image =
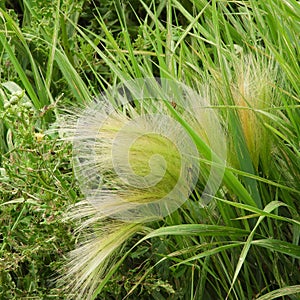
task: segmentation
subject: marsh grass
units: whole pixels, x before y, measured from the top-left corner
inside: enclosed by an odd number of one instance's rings
[[[238,1],[183,1],[169,0],[158,4],[140,1],[145,16],[140,18],[135,7],[123,9],[119,1],[115,1],[115,12],[118,17],[117,25],[107,22],[96,7],[93,19],[97,26],[81,27],[78,17],[66,10],[56,10],[54,26],[46,32],[28,32],[8,13],[1,8],[1,64],[8,60],[15,70],[12,78],[18,85],[9,84],[7,72],[1,79],[1,152],[1,215],[3,227],[1,239],[1,251],[4,258],[1,279],[2,297],[59,297],[65,299],[75,291],[89,291],[84,296],[88,299],[208,299],[298,299],[300,290],[299,260],[300,254],[299,242],[300,232],[299,212],[300,174],[299,131],[300,118],[299,109],[299,58],[300,6],[296,0]],[[227,162],[222,185],[208,206],[200,206],[203,183],[200,178],[197,187],[183,207],[157,222],[137,224],[121,224],[104,218],[83,202],[72,208],[70,220],[63,222],[61,216],[68,206],[83,197],[76,189],[70,163],[70,145],[57,140],[58,135],[53,133],[42,136],[61,111],[71,104],[80,106],[99,94],[97,90],[117,86],[117,83],[140,77],[158,77],[182,81],[206,97],[224,127],[228,150]],[[211,149],[191,124],[167,104],[170,114],[180,122],[203,152],[209,154]],[[60,290],[47,288],[47,281],[54,270],[51,265],[62,267],[66,279],[72,278],[63,295]],[[65,269],[59,262],[75,244],[70,233],[70,224],[78,222],[76,240],[79,248],[72,251]],[[42,44],[48,67],[43,69],[35,48],[37,41]],[[76,45],[59,29],[64,28],[75,40]],[[126,12],[135,17],[130,25]],[[120,240],[122,230],[128,231]],[[82,255],[81,248],[90,255]]]

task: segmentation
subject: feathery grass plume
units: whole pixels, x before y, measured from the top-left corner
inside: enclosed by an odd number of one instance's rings
[[[75,127],[73,142],[75,166],[75,171],[87,200],[99,209],[103,215],[128,221],[151,220],[166,216],[178,208],[187,199],[197,183],[199,176],[199,151],[203,158],[214,163],[217,158],[224,163],[226,155],[226,145],[218,117],[214,113],[209,107],[209,103],[205,98],[181,83],[164,79],[159,80],[146,78],[126,82],[117,89],[113,89],[89,105],[79,117]],[[214,195],[222,179],[224,166],[216,168],[206,163],[206,169],[201,170],[201,174],[207,182],[205,193]],[[204,142],[199,146],[193,139],[191,134],[200,136]],[[205,142],[211,147],[204,151],[203,146]],[[174,107],[169,103],[176,103]]]
[[[138,223],[126,223],[118,221],[105,220],[98,210],[85,201],[82,201],[69,211],[67,218],[75,221],[81,220],[80,225],[77,229],[77,233],[79,237],[77,248],[73,250],[69,253],[67,262],[61,271],[62,275],[58,280],[58,285],[60,285],[66,294],[68,299],[94,299],[96,295],[95,292],[101,280],[106,276],[108,272],[115,264],[118,257],[119,259],[119,252],[122,247],[132,236],[138,232],[143,232],[143,226]]]
[[[233,57],[232,62],[228,63],[228,74],[231,96],[231,100],[225,100],[225,105],[234,105],[238,115],[246,145],[250,155],[253,166],[257,171],[260,162],[266,174],[268,173],[272,143],[272,139],[264,123],[272,124],[272,118],[268,117],[268,114],[275,114],[273,109],[278,103],[278,96],[275,88],[278,77],[276,65],[272,59],[249,53],[250,54],[241,54],[241,57]],[[218,80],[219,87],[223,94],[222,98],[226,99],[230,98],[224,89],[227,88],[224,80]],[[236,164],[235,154],[229,157],[233,164]],[[231,152],[235,153],[232,148]]]
[[[78,229],[78,233],[83,237],[82,244],[70,254],[65,273],[62,277],[62,282],[67,281],[66,288],[78,295],[77,299],[93,299],[92,295],[112,264],[116,252],[130,237],[143,228],[141,224],[162,218],[173,212],[187,200],[200,179],[203,187],[203,200],[210,201],[221,184],[225,166],[224,166],[226,154],[226,143],[218,117],[211,108],[208,100],[183,84],[171,80],[148,78],[129,81],[116,88],[109,90],[105,94],[91,102],[83,111],[62,126],[64,131],[71,134],[73,146],[74,170],[86,199],[70,210],[68,218],[84,220]],[[197,136],[196,141],[192,136]]]
[[[266,170],[269,167],[270,151],[272,145],[272,141],[268,134],[267,130],[263,123],[266,122],[271,122],[259,111],[270,110],[276,104],[275,85],[276,75],[274,65],[271,60],[269,60],[262,58],[257,58],[252,55],[248,55],[243,58],[243,63],[237,63],[235,66],[235,81],[232,86],[232,92],[235,103],[238,107],[241,107],[238,112],[245,138],[252,160],[254,166],[257,171],[259,160],[261,160]]]

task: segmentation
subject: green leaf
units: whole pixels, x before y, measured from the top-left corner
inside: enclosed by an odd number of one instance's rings
[[[256,299],[259,300],[267,300],[278,299],[278,298],[286,296],[291,295],[299,294],[300,292],[300,285],[296,285],[292,286],[289,286],[274,290]],[[293,299],[297,299],[295,298],[290,298]]]
[[[289,243],[284,241],[273,239],[269,238],[271,239],[266,239],[256,240],[252,241],[251,244],[266,248],[273,251],[282,253],[295,258],[299,259],[300,257],[300,246]]]
[[[143,240],[161,236],[174,235],[186,236],[184,235],[192,236],[244,236],[250,234],[247,230],[231,227],[221,226],[217,225],[203,224],[182,224],[173,226],[163,227],[153,231],[143,238]]]

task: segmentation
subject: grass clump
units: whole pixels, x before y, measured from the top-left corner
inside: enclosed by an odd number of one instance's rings
[[[95,13],[90,23],[86,18],[82,1],[73,4],[81,9],[67,10],[65,2],[54,2],[52,26],[30,31],[2,6],[0,39],[1,63],[1,200],[0,212],[3,223],[1,242],[2,259],[1,282],[3,297],[15,297],[99,299],[297,299],[299,295],[299,235],[299,120],[299,2],[292,0],[238,1],[171,1],[158,3],[139,1],[139,9],[115,0],[113,15],[118,17],[114,21],[102,12],[104,7],[112,7],[108,0],[103,7],[90,5],[87,11]],[[187,200],[176,210],[152,220],[116,220],[111,217],[119,213],[120,205],[112,206],[111,199],[124,190],[109,161],[112,137],[128,122],[146,113],[157,112],[178,122],[199,151],[198,165],[200,172]],[[184,84],[196,91],[198,97],[192,97],[193,104],[184,93],[170,101],[149,101],[142,105],[135,96],[126,105],[112,106],[117,118],[108,119],[103,131],[98,129],[104,113],[92,116],[90,123],[82,123],[81,131],[76,131],[87,106],[99,110],[99,90],[116,91],[120,83],[147,77],[157,77]],[[177,152],[167,145],[177,139],[176,130],[167,142],[154,134],[144,135],[130,149],[134,174],[144,178],[152,170],[148,159],[156,150],[165,155],[171,167],[165,175],[163,187],[178,175]],[[73,154],[83,155],[75,163],[76,181],[70,164],[71,144],[62,141],[59,133],[48,130],[50,125],[61,117],[64,110],[67,120],[64,132],[75,135]],[[127,203],[148,203],[150,194],[160,195],[163,186],[158,185],[153,189],[129,189]],[[216,184],[206,189],[208,175],[214,167],[223,169],[222,178],[205,206],[203,191],[212,191]],[[42,11],[27,4],[25,22],[42,19]],[[48,279],[58,274],[54,270],[60,269],[66,288],[48,287]],[[206,109],[213,113],[219,125],[217,133],[211,119],[202,112]],[[78,201],[65,219],[61,217],[66,207]],[[99,205],[91,205],[91,197],[95,200],[110,199]],[[72,249],[64,266],[61,259]],[[99,160],[88,160],[92,152]],[[70,229],[76,227],[75,240]],[[2,67],[6,64],[12,65],[8,71]],[[156,121],[154,125],[161,129],[162,125]],[[99,173],[107,182],[99,181]],[[43,49],[41,58],[38,45]],[[123,153],[119,144],[118,155]],[[226,158],[221,155],[227,149]]]

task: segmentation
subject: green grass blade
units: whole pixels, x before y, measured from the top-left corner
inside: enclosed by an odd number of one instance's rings
[[[266,216],[260,216],[255,225],[253,229],[249,235],[241,252],[235,271],[231,284],[230,288],[226,298],[227,300],[232,290],[243,265],[246,259],[248,253],[251,246],[252,241],[257,228]],[[270,202],[264,209],[264,211],[268,212],[268,213],[281,206],[281,203],[275,202]]]
[[[300,285],[296,285],[292,286],[289,286],[274,290],[256,299],[259,300],[268,300],[277,299],[285,296],[294,295],[296,296],[295,297],[291,297],[291,299],[299,299],[298,296],[300,296],[295,294],[300,294]]]
[[[89,92],[87,87],[79,75],[66,56],[63,52],[57,49],[55,53],[55,59],[67,82],[68,82],[70,89],[72,92],[75,98],[77,99],[78,103],[85,103],[85,102],[90,100],[91,96]]]
[[[300,258],[300,246],[289,243],[284,241],[272,239],[263,239],[259,240],[253,240],[250,244],[255,245],[266,248],[273,251],[282,253],[292,257],[298,259]]]

